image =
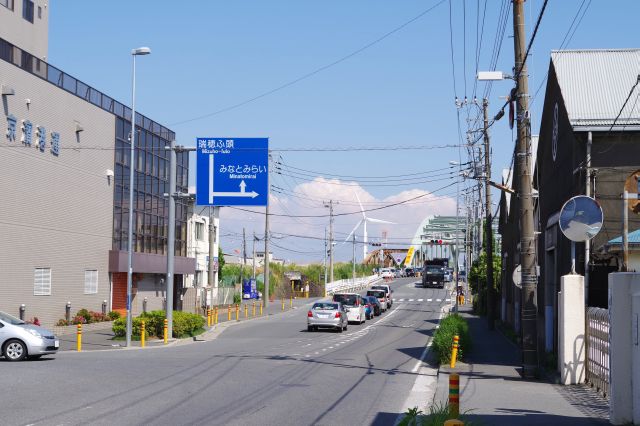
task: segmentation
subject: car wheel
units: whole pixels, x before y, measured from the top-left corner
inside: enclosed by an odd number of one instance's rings
[[[344,332],[343,331],[343,327],[341,326],[340,326],[337,328],[337,332],[340,333]]]
[[[5,343],[3,354],[8,361],[20,361],[24,359],[27,355],[27,349],[25,344],[19,340],[13,339]]]
[[[308,332],[312,332],[314,331],[314,327],[310,325],[308,325],[308,329],[307,327]]]

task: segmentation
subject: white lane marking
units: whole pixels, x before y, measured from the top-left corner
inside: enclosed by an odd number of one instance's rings
[[[417,299],[418,302],[422,302],[425,300],[421,298],[422,299]]]
[[[414,301],[414,299],[410,299],[407,301],[412,302]]]
[[[448,298],[444,300],[447,302],[450,302],[451,300],[452,299]]]
[[[442,300],[443,299],[438,299],[440,298],[436,299],[437,302],[441,302]]]
[[[434,299],[431,298],[427,299],[427,302],[432,302],[433,300]]]
[[[405,300],[406,299],[402,298],[397,301],[400,301],[401,302]],[[395,300],[395,299],[394,298],[394,300]]]

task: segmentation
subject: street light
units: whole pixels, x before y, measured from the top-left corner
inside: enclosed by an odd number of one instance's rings
[[[128,229],[128,258],[127,281],[127,295],[126,308],[127,312],[126,331],[126,345],[128,348],[131,344],[132,321],[131,308],[132,278],[132,270],[133,248],[132,242],[133,236],[134,185],[135,168],[136,164],[135,157],[135,137],[136,133],[135,124],[135,96],[136,56],[147,55],[151,53],[150,47],[141,47],[132,50],[131,54],[133,58],[132,79],[132,104],[131,123],[130,168],[129,191],[129,206]]]

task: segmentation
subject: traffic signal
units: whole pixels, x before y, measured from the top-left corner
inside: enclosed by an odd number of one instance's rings
[[[439,239],[434,239],[430,240],[430,243],[436,245],[441,245],[443,244],[443,240]]]

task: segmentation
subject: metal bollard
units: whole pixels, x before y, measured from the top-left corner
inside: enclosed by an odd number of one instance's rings
[[[445,421],[443,425],[446,426],[464,426],[464,422],[458,419],[450,419],[446,421]]]
[[[449,413],[451,417],[457,418],[459,415],[459,376],[456,372],[449,375]]]
[[[141,347],[143,348],[145,347],[146,339],[146,325],[144,320],[142,320],[141,323],[141,336],[140,334],[141,342]]]
[[[293,306],[293,296],[291,296],[290,299],[290,308],[294,307]]]
[[[210,327],[211,325],[211,309],[207,309],[207,326]]]
[[[252,317],[255,317],[256,315],[256,304],[254,300],[252,303]]]
[[[81,352],[82,350],[82,324],[77,324],[77,352]]]
[[[282,302],[282,311],[286,310],[285,309],[285,302],[283,297]]]
[[[244,318],[247,319],[248,317],[248,305],[246,304],[244,304]]]
[[[235,307],[235,317],[236,321],[239,321],[239,304],[236,304]]]
[[[164,329],[163,334],[164,340],[164,344],[167,344],[168,342],[168,319],[165,318],[164,321]]]
[[[232,320],[231,319],[231,305],[228,305],[228,321]]]
[[[451,354],[450,368],[455,368],[457,357],[459,345],[459,337],[460,336],[456,335],[453,337],[452,356]]]
[[[218,322],[218,317],[219,311],[218,313],[218,308],[217,306],[213,309],[215,309],[214,314],[214,324],[218,324],[219,320]]]
[[[260,316],[264,315],[263,314],[263,303],[261,300],[260,307]]]

